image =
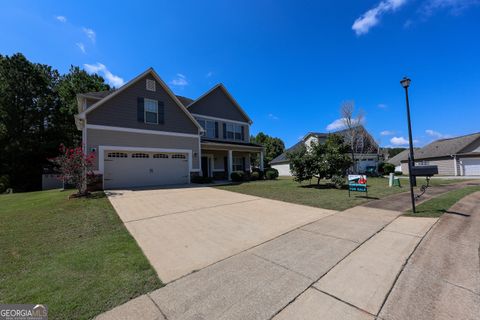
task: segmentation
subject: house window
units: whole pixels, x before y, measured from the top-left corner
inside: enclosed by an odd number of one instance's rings
[[[196,119],[205,131],[204,134],[205,137],[210,138],[215,138],[217,137],[216,130],[215,121],[206,120],[200,119]]]
[[[156,90],[156,82],[154,80],[148,79],[146,81],[146,90],[155,92]]]
[[[227,123],[226,126],[226,138],[232,140],[243,140],[242,133],[242,125],[230,123]]]
[[[243,158],[241,157],[233,157],[233,161],[232,166],[233,171],[244,171],[243,164]]]
[[[149,99],[144,99],[145,119],[145,123],[158,124],[158,101]]]
[[[186,156],[183,154],[174,154],[170,157],[173,159],[186,159]]]
[[[133,153],[131,157],[134,158],[149,158],[149,155],[144,153]]]

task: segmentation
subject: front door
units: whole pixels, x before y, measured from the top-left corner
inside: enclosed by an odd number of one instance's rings
[[[202,156],[201,160],[202,176],[207,177],[209,176],[209,158],[207,157]]]

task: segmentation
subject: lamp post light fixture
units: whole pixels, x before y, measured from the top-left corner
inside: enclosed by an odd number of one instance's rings
[[[416,181],[415,176],[412,175],[412,169],[415,165],[412,134],[410,114],[408,91],[411,81],[408,77],[404,77],[400,82],[400,83],[405,90],[406,100],[407,118],[408,124],[409,146],[409,155],[408,160],[410,189],[411,195],[412,209],[413,213],[416,213],[415,203],[414,188],[415,184],[416,186]]]

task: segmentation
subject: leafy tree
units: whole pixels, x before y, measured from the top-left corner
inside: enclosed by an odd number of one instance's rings
[[[42,167],[46,162],[46,158],[56,147],[60,138],[54,126],[54,119],[59,107],[59,101],[56,92],[59,76],[57,71],[46,65],[30,63],[22,54],[16,54],[12,56],[0,56],[0,144],[2,148],[0,155],[0,175],[7,175],[12,187],[17,190],[27,190],[38,189],[41,184]]]
[[[265,150],[264,159],[264,168],[268,167],[270,162],[285,151],[285,147],[284,143],[281,139],[276,137],[272,137],[260,131],[256,136],[251,136],[250,140],[252,143],[256,143],[264,146]],[[256,157],[251,159],[255,165],[258,165],[259,160]]]
[[[110,86],[106,84],[103,78],[96,74],[91,75],[77,66],[71,66],[69,72],[61,77],[58,87],[58,92],[61,104],[59,117],[64,121],[58,122],[64,132],[65,144],[68,145],[77,145],[81,140],[81,136],[80,131],[78,131],[73,120],[78,111],[76,96],[80,93],[110,90]]]
[[[345,176],[346,171],[350,168],[353,162],[349,155],[350,145],[346,144],[341,136],[333,134],[328,137],[324,143],[320,142],[312,142],[307,149],[304,145],[292,152],[287,153],[287,157],[290,162],[291,171],[295,181],[300,182],[317,178],[317,185],[323,179],[331,179]],[[335,179],[336,184],[343,179]]]
[[[76,105],[76,94],[82,92],[104,90],[109,89],[100,76],[90,75],[77,67],[72,66],[68,74],[61,76],[58,71],[47,65],[29,62],[20,52],[11,56],[0,56],[0,177],[4,176],[3,181],[9,181],[10,186],[16,191],[24,191],[37,190],[41,188],[41,177],[44,167],[50,164],[47,159],[58,155],[58,146],[62,143],[70,146],[78,144],[80,133],[76,130],[73,114],[78,113]]]

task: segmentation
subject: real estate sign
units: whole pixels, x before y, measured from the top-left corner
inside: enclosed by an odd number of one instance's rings
[[[351,191],[362,192],[366,192],[368,197],[367,180],[367,179],[366,175],[348,175],[348,179],[349,197]]]

